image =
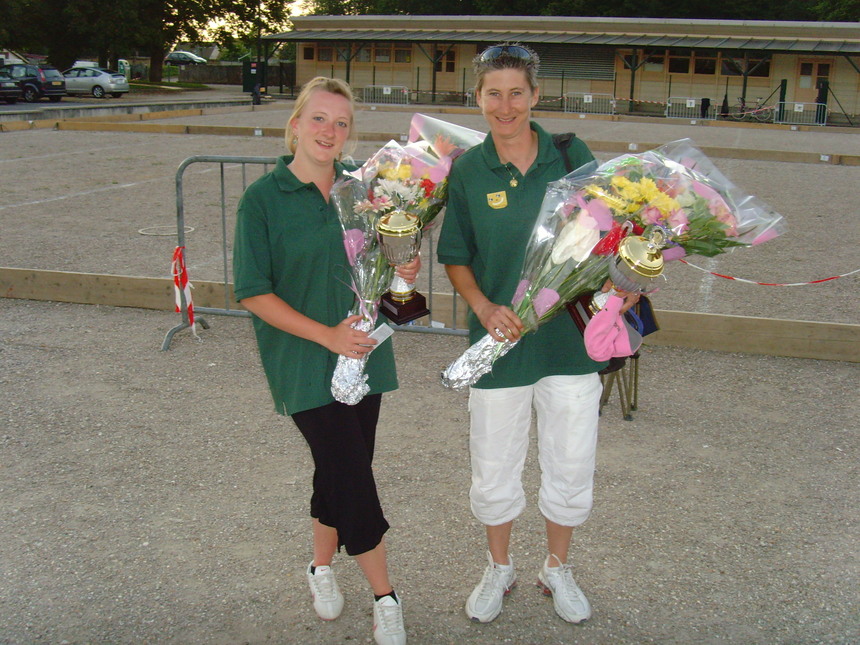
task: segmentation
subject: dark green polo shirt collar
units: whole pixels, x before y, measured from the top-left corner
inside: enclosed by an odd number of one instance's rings
[[[284,192],[293,192],[305,188],[308,184],[301,182],[287,166],[293,161],[295,155],[285,155],[278,158],[272,174],[280,190]],[[338,178],[343,175],[343,171],[349,169],[344,164],[335,161],[335,177]]]

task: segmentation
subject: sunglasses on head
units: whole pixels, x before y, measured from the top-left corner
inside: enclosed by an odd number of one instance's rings
[[[480,62],[490,62],[495,60],[502,56],[507,56],[513,58],[527,61],[532,60],[532,54],[524,47],[517,45],[500,45],[490,47],[483,52],[480,57]]]

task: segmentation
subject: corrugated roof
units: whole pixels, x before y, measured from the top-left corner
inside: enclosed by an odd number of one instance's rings
[[[346,42],[350,41],[450,43],[485,43],[506,41],[529,43],[595,45],[622,47],[641,47],[748,50],[797,53],[860,54],[860,42],[835,40],[789,38],[777,39],[734,37],[625,34],[571,33],[540,33],[517,31],[490,31],[412,30],[393,30],[309,29],[264,36],[264,40],[315,42],[333,41]]]

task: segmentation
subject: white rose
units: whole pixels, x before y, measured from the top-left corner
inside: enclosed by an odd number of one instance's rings
[[[580,222],[582,213],[581,210],[579,216],[565,225],[555,242],[551,254],[551,259],[554,264],[561,264],[572,258],[578,263],[586,259],[600,238],[599,229],[586,226]]]

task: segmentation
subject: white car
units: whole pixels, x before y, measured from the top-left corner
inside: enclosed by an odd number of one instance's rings
[[[115,98],[119,98],[125,93],[129,92],[130,88],[127,78],[120,73],[102,68],[92,67],[74,67],[64,72],[67,94],[74,95],[90,94],[96,98],[102,98],[109,94]]]

